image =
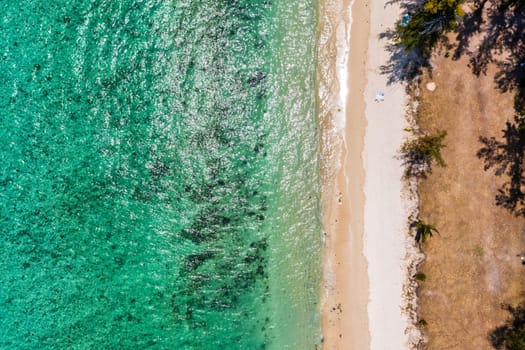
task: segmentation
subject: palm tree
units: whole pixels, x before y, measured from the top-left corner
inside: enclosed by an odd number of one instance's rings
[[[419,242],[423,243],[426,241],[427,237],[431,237],[433,236],[433,232],[435,232],[439,233],[439,232],[435,226],[435,225],[425,223],[423,220],[419,219],[412,225],[416,227],[416,233],[415,238],[416,242],[421,243]]]

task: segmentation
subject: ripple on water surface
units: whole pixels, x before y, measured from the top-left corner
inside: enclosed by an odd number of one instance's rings
[[[276,1],[265,0],[223,1],[104,1],[36,1],[4,2],[0,35],[5,48],[0,64],[2,117],[0,121],[0,186],[1,253],[0,274],[0,348],[5,349],[121,348],[186,349],[312,349],[319,338],[318,304],[320,237],[317,126],[315,114],[315,2],[310,0]]]

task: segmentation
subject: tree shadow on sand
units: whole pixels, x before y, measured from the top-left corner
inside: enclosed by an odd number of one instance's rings
[[[421,25],[421,29],[418,33],[423,38],[428,34],[429,28],[433,28],[430,41],[422,40],[432,50],[437,43],[449,49],[455,48],[452,58],[456,60],[466,54],[469,58],[471,67],[474,74],[478,75],[487,73],[488,64],[494,63],[498,68],[495,78],[497,86],[503,91],[517,90],[516,109],[520,111],[525,107],[525,34],[525,0],[474,0],[469,2],[463,7],[468,9],[463,18],[457,18],[457,25],[447,25],[440,22],[456,23],[450,16],[446,17],[440,16],[426,18]],[[398,21],[395,28],[389,29],[379,35],[379,39],[387,40],[386,48],[390,54],[389,61],[381,67],[381,72],[389,77],[388,83],[403,82],[410,82],[421,73],[423,68],[431,68],[429,63],[430,55],[424,53],[425,45],[419,45],[422,49],[413,49],[407,50],[399,41],[403,28]],[[419,1],[389,0],[385,6],[395,4],[401,7],[401,12],[406,16],[420,13],[426,1]],[[453,28],[456,32],[456,43],[450,43],[445,34]],[[479,45],[472,47],[473,41],[478,41]],[[433,21],[440,23],[436,30]]]
[[[424,58],[418,50],[407,50],[404,46],[399,44],[399,34],[396,27],[390,28],[379,34],[379,40],[386,40],[385,48],[390,55],[387,63],[380,67],[380,72],[388,77],[387,84],[391,84],[403,82],[409,83],[415,78],[420,75],[424,67],[429,67],[429,62],[428,58]],[[394,5],[399,6],[403,14],[407,14],[415,12],[420,5],[421,1],[390,0],[385,3],[385,7]],[[399,21],[396,25],[398,27]]]
[[[525,97],[525,0],[475,0],[469,3],[471,9],[464,17],[457,30],[457,43],[453,58],[457,60],[465,54],[469,57],[470,67],[475,75],[487,74],[489,65],[495,65],[497,70],[494,76],[494,81],[498,89],[503,92],[515,92],[514,108],[517,112],[513,122],[508,121],[503,131],[503,141],[499,141],[492,137],[479,137],[483,147],[478,151],[477,156],[485,161],[484,170],[494,168],[497,176],[506,175],[508,179],[497,192],[496,199],[496,204],[505,208],[517,216],[525,216],[525,180],[523,176],[523,161],[525,145],[525,117],[524,113]]]
[[[524,109],[525,81],[525,0],[498,0],[494,1],[476,0],[471,3],[472,11],[466,14],[458,29],[456,49],[453,58],[458,59],[464,55],[468,55],[473,73],[477,75],[486,74],[489,64],[495,64],[498,70],[494,78],[497,86],[502,92],[516,91],[515,108],[519,113]],[[470,47],[473,40],[479,40],[479,44],[475,48]]]
[[[428,59],[424,58],[417,51],[413,50],[408,51],[402,46],[397,43],[397,32],[393,29],[389,29],[379,35],[379,40],[387,40],[385,47],[390,56],[386,64],[382,65],[380,68],[380,72],[388,77],[387,84],[392,84],[400,82],[410,82],[415,78],[420,75],[424,67],[429,67]]]
[[[502,309],[503,309],[510,313],[511,317],[505,322],[505,324],[496,328],[489,333],[489,340],[494,348],[500,350],[506,349],[511,350],[516,350],[525,349],[525,302],[515,307],[507,304],[502,304]]]
[[[509,178],[498,191],[496,198],[496,204],[505,208],[517,216],[525,216],[525,180],[523,176],[524,169],[525,131],[525,117],[517,115],[514,122],[507,122],[506,127],[503,131],[503,140],[499,141],[494,137],[480,137],[480,142],[484,145],[477,153],[477,157],[484,160],[484,169],[487,170],[494,168],[496,176],[505,176]]]
[[[450,49],[450,44],[445,34],[454,29],[459,18],[456,13],[460,0],[424,0],[389,0],[384,6],[396,5],[400,7],[402,15],[398,20],[393,28],[388,29],[379,35],[379,40],[387,40],[385,47],[390,55],[388,62],[380,67],[381,73],[388,76],[388,84],[403,82],[409,83],[422,74],[423,68],[431,72],[430,58],[435,47],[440,45]]]

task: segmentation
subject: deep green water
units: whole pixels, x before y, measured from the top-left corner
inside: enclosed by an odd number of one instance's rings
[[[320,338],[319,309],[321,238],[319,198],[318,141],[315,98],[316,0],[77,0],[0,0],[0,235],[0,349],[314,349]]]

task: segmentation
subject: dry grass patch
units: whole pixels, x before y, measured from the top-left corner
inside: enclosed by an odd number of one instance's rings
[[[432,175],[420,182],[421,216],[436,225],[441,234],[425,244],[424,248],[427,258],[421,268],[426,277],[419,290],[421,319],[426,321],[425,332],[429,338],[427,349],[492,349],[489,339],[489,332],[504,323],[508,315],[501,307],[501,302],[514,305],[520,301],[525,275],[525,268],[516,256],[525,245],[525,220],[496,205],[495,197],[506,179],[496,176],[492,170],[485,171],[483,162],[476,155],[482,145],[479,140],[480,136],[500,136],[506,121],[514,115],[513,94],[503,93],[494,86],[493,75],[495,67],[488,66],[487,76],[474,76],[466,58],[462,58],[457,61],[444,57],[444,53],[433,59],[433,77],[425,76],[421,84],[419,124],[425,132],[432,134],[442,130],[447,130],[446,147],[442,149],[442,156],[448,166],[435,168]],[[436,89],[432,93],[424,88],[429,81],[436,83]]]

